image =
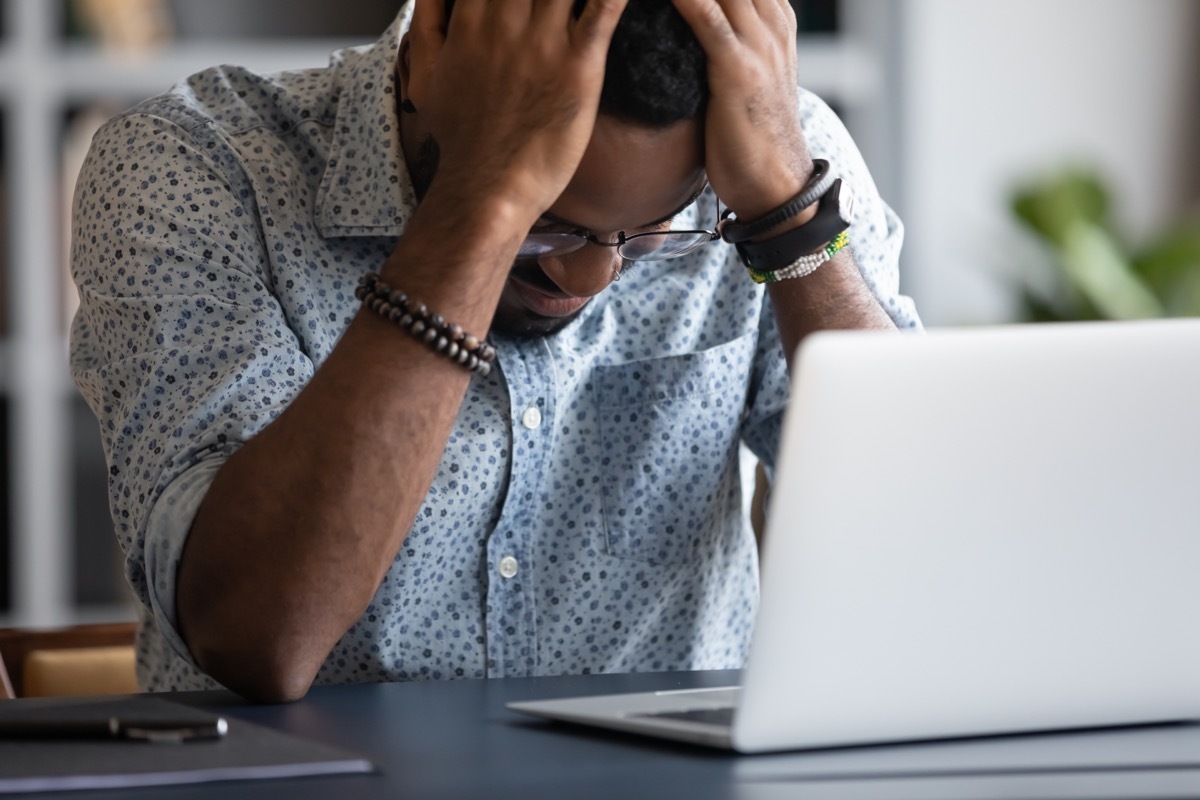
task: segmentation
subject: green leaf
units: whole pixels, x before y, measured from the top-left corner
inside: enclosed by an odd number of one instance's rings
[[[1152,243],[1133,259],[1133,268],[1164,302],[1172,313],[1186,315],[1200,314],[1200,300],[1197,296],[1200,284],[1200,218],[1177,226]]]
[[[1103,228],[1077,219],[1063,232],[1062,253],[1063,267],[1068,277],[1084,297],[1088,299],[1101,314],[1110,319],[1135,319],[1165,316],[1166,310],[1148,286],[1135,272],[1112,237]]]
[[[1013,199],[1013,208],[1018,218],[1053,244],[1063,247],[1069,230],[1080,221],[1103,227],[1106,222],[1110,205],[1107,191],[1095,176],[1082,172],[1075,171],[1065,173],[1056,179],[1036,184],[1019,191]]]
[[[1173,316],[1195,316],[1200,317],[1200,267],[1189,272],[1180,275],[1179,279],[1169,293],[1165,297],[1168,313]]]

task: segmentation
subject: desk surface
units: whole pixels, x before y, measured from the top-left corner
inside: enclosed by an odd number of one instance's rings
[[[171,698],[340,747],[370,758],[380,770],[373,775],[274,780],[74,795],[83,799],[260,800],[282,798],[356,800],[379,798],[453,798],[457,800],[663,798],[765,800],[805,797],[839,798],[1066,797],[1200,797],[1200,725],[1036,737],[1013,737],[952,743],[745,757],[690,746],[559,725],[526,718],[504,709],[507,701],[596,693],[727,685],[737,681],[734,671],[365,685],[315,688],[302,702],[281,706],[251,706],[224,692],[188,693]]]

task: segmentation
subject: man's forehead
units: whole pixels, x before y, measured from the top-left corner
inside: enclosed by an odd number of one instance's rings
[[[658,224],[672,217],[696,199],[706,185],[703,157],[703,128],[699,120],[686,120],[669,126],[651,127],[600,114],[585,153],[570,183],[548,211],[544,218],[559,223],[594,231],[626,230]]]
[[[618,230],[628,230],[651,227],[667,222],[676,216],[694,203],[708,186],[707,178],[702,176],[695,190],[689,195],[687,199],[669,212],[656,219],[648,220],[638,224],[624,227]],[[552,210],[548,210],[540,217],[545,221],[566,227],[581,229],[593,232],[597,230],[576,220],[569,219],[558,215]]]

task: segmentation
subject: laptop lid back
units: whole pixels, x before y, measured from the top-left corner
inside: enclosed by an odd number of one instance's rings
[[[733,735],[734,747],[746,751],[1140,722],[1200,717],[1200,502],[1200,321],[1022,326],[934,332],[921,336],[845,332],[816,334],[801,347],[768,515],[761,606]]]

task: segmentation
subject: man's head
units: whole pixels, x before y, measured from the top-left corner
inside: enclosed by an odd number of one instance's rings
[[[708,90],[705,54],[693,32],[669,0],[630,0],[613,35],[601,98],[600,113],[628,122],[655,127],[668,125],[687,119],[698,119],[707,104]],[[447,19],[451,16],[456,0],[445,0]],[[575,0],[575,15],[580,12],[587,0]]]
[[[534,231],[585,231],[602,242],[614,242],[619,231],[629,234],[669,229],[671,218],[688,205],[705,185],[703,119],[708,97],[705,54],[695,36],[669,0],[630,0],[613,36],[608,55],[597,121],[589,144],[571,182],[534,227]],[[532,337],[554,334],[576,317],[591,298],[605,289],[626,265],[613,248],[589,244],[571,253],[516,260],[493,321],[493,331],[510,335]],[[423,131],[419,111],[402,116],[400,128],[406,157],[418,197],[423,197],[437,171],[440,151],[432,136]],[[402,49],[400,71],[402,97],[406,73]],[[446,0],[448,12],[453,10],[454,0]],[[587,0],[576,0],[576,13]]]

